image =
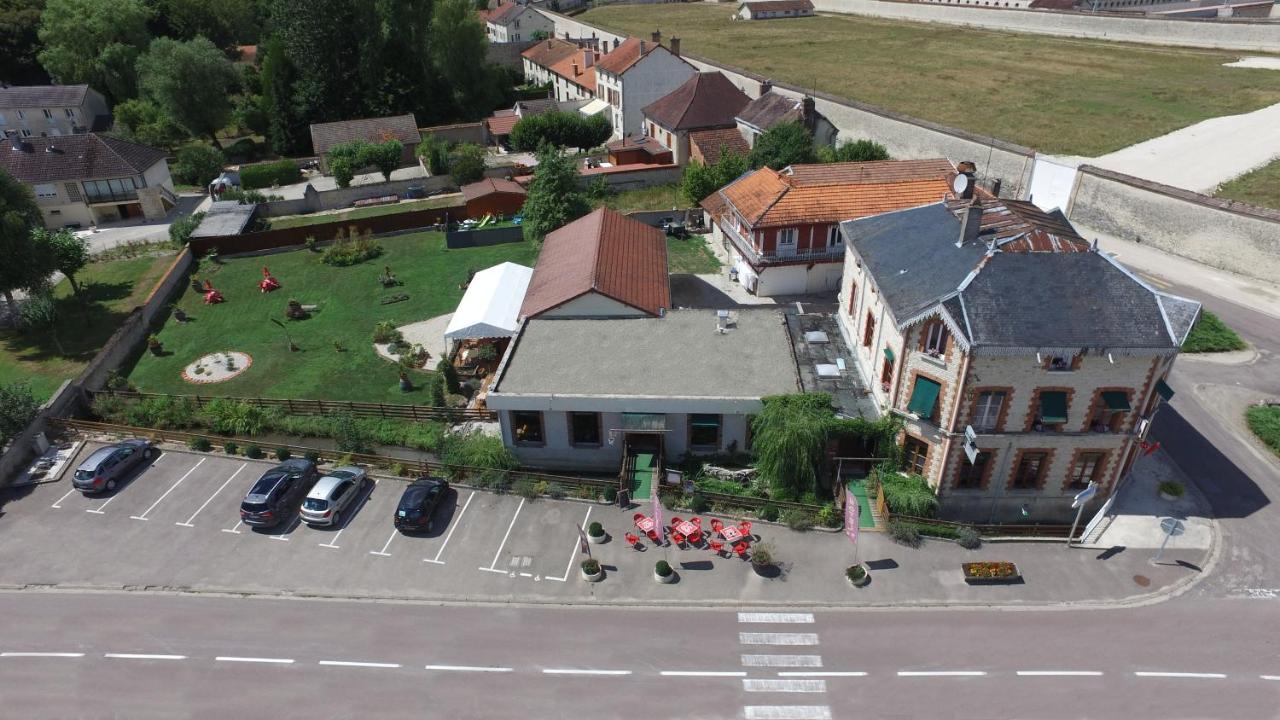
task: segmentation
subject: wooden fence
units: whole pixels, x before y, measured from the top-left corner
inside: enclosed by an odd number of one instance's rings
[[[358,417],[370,417],[422,421],[443,421],[453,423],[472,421],[489,422],[497,420],[497,414],[492,411],[431,406],[302,399],[188,395],[175,395],[114,390],[90,391],[90,399],[100,395],[107,395],[130,401],[139,401],[151,399],[187,400],[193,402],[199,409],[216,400],[237,401],[260,407],[278,408],[289,414],[300,415],[329,415],[341,412],[346,412]]]

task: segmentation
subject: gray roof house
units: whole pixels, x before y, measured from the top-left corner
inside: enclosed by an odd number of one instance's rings
[[[87,85],[57,85],[0,87],[0,136],[27,138],[78,134],[108,130],[111,126],[111,117],[104,97]]]
[[[374,143],[381,143],[392,139],[399,140],[404,146],[401,161],[402,167],[416,164],[415,148],[421,140],[415,117],[412,113],[402,115],[312,124],[310,128],[313,151],[319,158],[322,170],[328,171],[325,155],[333,146],[359,140]]]

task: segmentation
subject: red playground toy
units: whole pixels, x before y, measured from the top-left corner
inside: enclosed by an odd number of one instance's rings
[[[213,287],[210,281],[206,279],[204,282],[204,300],[205,304],[216,304],[224,302],[223,295]]]
[[[281,286],[280,282],[271,275],[268,267],[264,266],[262,270],[263,278],[258,285],[262,293],[267,293],[280,288]]]

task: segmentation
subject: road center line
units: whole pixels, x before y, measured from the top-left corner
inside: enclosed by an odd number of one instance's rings
[[[127,659],[148,660],[183,660],[188,658],[184,655],[148,654],[116,653],[104,653],[105,658]]]
[[[819,645],[817,633],[763,633],[739,632],[739,644],[754,645]]]
[[[579,546],[581,541],[579,537],[574,539],[574,547],[571,553],[564,575],[558,578],[546,578],[549,580],[564,582],[568,580],[571,570],[580,550]],[[585,529],[588,525],[588,521],[591,513],[591,507],[588,508],[580,527]]]
[[[489,567],[487,570],[492,571],[496,569],[496,565],[499,559],[511,532],[525,502],[522,498],[512,519],[500,545]]]
[[[859,671],[781,671],[776,674],[780,677],[795,677],[802,678],[809,677],[814,678],[837,677],[863,677],[867,676],[867,672]]]
[[[202,457],[199,461],[171,486],[149,507],[139,516],[131,516],[132,519],[141,520],[147,520],[147,515],[189,476],[204,463],[208,459]]]
[[[321,660],[317,664],[323,666],[348,667],[373,668],[380,668],[393,669],[403,667],[398,663],[383,663],[371,662],[349,661]]]
[[[79,658],[84,656],[84,653],[68,652],[0,652],[0,658],[8,657],[17,658]]]
[[[78,490],[73,486],[71,489],[54,503],[50,507],[56,509],[61,509],[61,503]]]
[[[746,671],[661,671],[659,675],[670,677],[746,677]]]
[[[448,544],[453,534],[465,513],[476,493],[473,490],[465,502],[462,508],[452,520],[450,527],[443,541],[434,558],[430,559],[424,559],[424,562],[436,564],[446,564],[440,558]]]
[[[810,613],[767,613],[737,612],[738,623],[774,623],[809,624],[814,622],[814,616]]]
[[[1154,672],[1138,671],[1133,674],[1138,677],[1174,678],[1201,679],[1222,679],[1227,677],[1227,674],[1215,673],[1170,672]]]
[[[1047,670],[1039,670],[1035,671],[1016,671],[1017,676],[1032,677],[1069,677],[1102,676],[1104,672],[1098,671],[1069,671]]]
[[[250,657],[228,656],[217,656],[214,661],[223,662],[250,663],[281,664],[292,664],[296,661],[292,659],[278,658]]]
[[[959,677],[984,676],[988,673],[984,671],[897,671],[898,677]]]
[[[427,665],[423,668],[427,670],[444,671],[469,672],[502,673],[508,673],[513,672],[513,668],[509,667],[479,666],[437,665]]]
[[[175,523],[177,525],[187,527],[193,527],[192,522],[199,513],[233,480],[246,468],[248,463],[243,463],[235,472],[235,473],[226,480],[185,522]]]
[[[623,676],[632,674],[632,670],[614,670],[592,669],[556,668],[543,668],[542,674],[559,675],[585,675],[608,676]]]

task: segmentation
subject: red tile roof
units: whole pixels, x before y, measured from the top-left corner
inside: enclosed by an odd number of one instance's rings
[[[548,69],[556,62],[576,52],[580,48],[574,43],[555,38],[550,38],[531,47],[521,53],[523,57],[529,60],[534,64]]]
[[[643,108],[643,114],[669,130],[686,130],[735,126],[735,115],[750,102],[750,98],[720,72],[703,72],[696,74],[672,92]]]
[[[514,110],[508,109],[495,111],[493,115],[485,119],[485,124],[490,134],[496,136],[509,135],[517,122],[522,118],[515,114]]]
[[[523,196],[527,195],[526,188],[511,180],[496,178],[486,178],[480,181],[462,186],[460,189],[465,201],[469,202],[475,199],[489,195],[501,193],[515,194]]]
[[[102,136],[93,133],[49,137],[7,138],[0,140],[0,168],[21,182],[31,184],[76,180],[116,178],[139,175],[166,157],[166,153],[158,149],[108,136]],[[18,150],[14,148],[14,142],[19,142]]]
[[[634,37],[629,37],[615,49],[602,57],[597,65],[601,70],[616,75],[620,75],[624,73],[644,56],[653,51],[660,44],[649,41],[644,41]]]
[[[525,7],[515,2],[510,2],[498,6],[487,11],[485,18],[486,22],[503,25]]]
[[[572,222],[546,236],[520,311],[521,318],[531,318],[592,291],[655,316],[664,308],[671,308],[665,238],[662,231],[603,207]]]
[[[323,155],[335,145],[357,140],[372,142],[384,142],[390,139],[396,139],[407,145],[414,145],[422,141],[414,114],[314,124],[309,126],[315,155]]]
[[[554,62],[549,69],[555,74],[577,85],[594,93],[596,89],[596,71],[594,65],[600,56],[598,52],[589,49],[585,49],[570,54]],[[575,74],[575,62],[577,71]]]
[[[735,125],[734,127],[696,130],[689,133],[690,149],[692,154],[695,149],[702,157],[704,164],[710,165],[715,163],[719,160],[722,149],[739,154],[745,157],[750,151],[749,145]]]

